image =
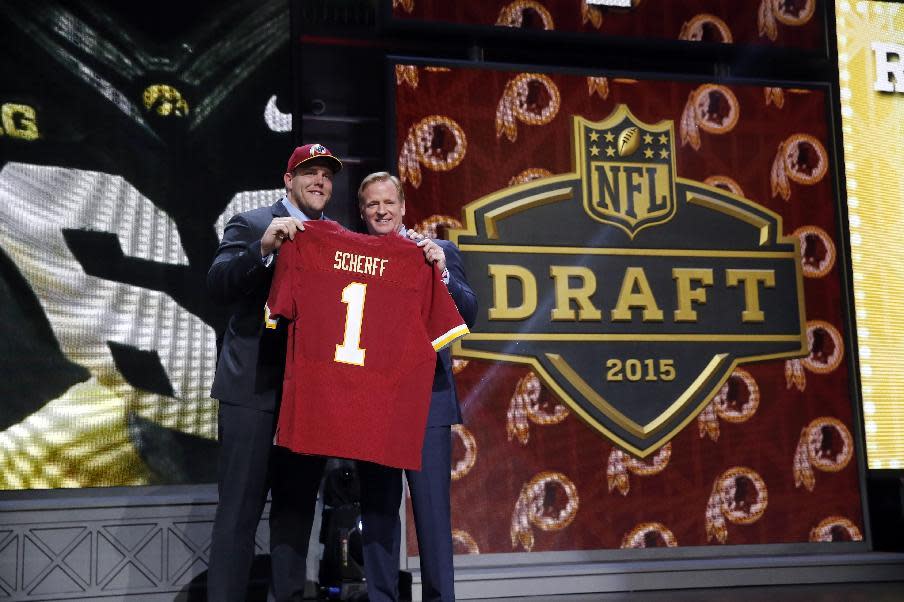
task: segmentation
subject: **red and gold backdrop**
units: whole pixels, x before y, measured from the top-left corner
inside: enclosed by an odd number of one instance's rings
[[[399,64],[395,68],[395,155],[405,188],[408,225],[442,237],[449,227],[460,227],[463,207],[478,198],[536,177],[572,172],[571,116],[602,121],[623,103],[643,122],[674,121],[676,176],[725,188],[780,215],[786,235],[800,238],[809,355],[795,360],[771,360],[741,365],[703,411],[657,452],[640,461],[626,454],[568,410],[525,366],[480,360],[456,360],[456,378],[465,420],[453,436],[453,526],[458,554],[617,549],[633,547],[795,543],[862,540],[864,534],[855,421],[851,399],[837,234],[839,230],[826,91],[743,85],[710,86],[703,82],[641,80],[553,73],[525,75],[515,71]],[[513,114],[505,116],[505,98],[515,80],[527,84],[525,97]],[[704,88],[710,94],[709,108],[695,109],[692,102]],[[417,554],[413,520],[408,521],[408,552]],[[491,300],[481,299],[481,312]]]
[[[653,38],[738,44],[750,44],[797,48],[825,52],[825,43],[822,12],[817,0],[686,0],[633,0],[631,8],[608,8],[583,0],[496,0],[476,2],[450,2],[446,0],[392,0],[392,18],[407,23],[418,22],[452,24],[459,26],[491,26],[630,38]]]

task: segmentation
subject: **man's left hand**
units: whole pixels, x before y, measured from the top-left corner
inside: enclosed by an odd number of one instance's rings
[[[446,260],[444,251],[436,242],[428,238],[423,238],[416,243],[423,249],[426,260],[430,263],[434,263],[439,267],[440,271],[446,271]]]

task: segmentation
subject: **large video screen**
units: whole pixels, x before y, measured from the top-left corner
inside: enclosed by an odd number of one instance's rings
[[[475,328],[455,348],[455,371],[465,423],[454,427],[452,506],[457,554],[607,550],[625,548],[826,543],[829,549],[863,538],[858,430],[853,404],[839,244],[839,219],[827,89],[717,82],[640,79],[623,74],[584,74],[423,63],[398,58],[394,67],[395,166],[404,184],[408,226],[456,241],[480,306]],[[413,521],[408,521],[408,552],[417,553]]]
[[[839,72],[845,163],[859,353],[868,464],[871,469],[901,469],[904,465],[904,387],[900,372],[901,359],[904,355],[904,339],[901,335],[904,321],[904,256],[897,242],[904,227],[904,176],[900,167],[904,158],[904,138],[899,134],[904,120],[904,5],[896,2],[856,2],[838,1],[836,6]]]
[[[216,333],[225,327],[226,310],[206,300],[205,277],[227,218],[237,211],[275,202],[281,195],[283,165],[292,147],[287,5],[281,2],[254,3],[254,12],[236,2],[218,11],[205,10],[206,3],[170,15],[165,9],[135,11],[124,5],[11,1],[4,3],[0,46],[2,134],[0,140],[0,362],[4,376],[0,384],[0,489],[9,490],[210,482],[215,481],[216,403],[208,396],[216,359]]]

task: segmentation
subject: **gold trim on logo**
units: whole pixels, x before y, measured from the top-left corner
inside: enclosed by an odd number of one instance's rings
[[[764,245],[768,243],[770,238],[770,225],[767,220],[758,216],[752,215],[739,208],[728,205],[723,201],[713,198],[700,195],[688,194],[686,203],[698,205],[726,214],[740,221],[750,224],[759,230],[759,244]],[[732,194],[725,192],[723,191],[724,194]]]
[[[468,204],[462,208],[464,228],[448,230],[449,240],[457,244],[459,236],[478,236],[477,226],[479,222],[476,215],[479,210],[488,205],[492,205],[500,200],[522,192],[527,192],[542,186],[561,183],[572,184],[577,175],[576,171],[551,177],[532,180],[515,186],[503,188]],[[519,205],[518,210],[497,217],[496,220],[521,212],[530,208],[529,206],[522,206],[520,198],[507,205]],[[542,194],[536,194],[531,197],[536,202],[544,203],[546,200]],[[501,208],[490,211],[497,211]]]
[[[466,338],[470,341],[503,341],[507,340],[524,341],[560,341],[564,342],[579,341],[622,341],[626,342],[639,341],[667,342],[674,341],[705,342],[800,342],[801,336],[794,334],[790,335],[782,334],[749,335],[735,334],[676,334],[670,333],[648,334],[629,333],[611,334],[528,333],[519,332],[513,333],[499,333],[471,332]]]
[[[756,259],[792,259],[796,257],[795,252],[773,251],[732,251],[701,249],[641,249],[566,247],[546,246],[492,245],[482,244],[463,244],[458,247],[462,251],[501,253],[545,254],[582,255],[629,256],[701,257],[735,258]]]
[[[799,355],[806,351],[806,346],[799,350],[772,354],[766,354],[735,359],[711,390],[702,397],[698,407],[694,409],[679,423],[663,436],[644,448],[633,445],[602,425],[583,408],[565,391],[545,368],[537,358],[504,353],[488,352],[462,348],[462,339],[457,339],[451,348],[452,355],[456,357],[467,357],[487,361],[498,361],[526,365],[535,371],[546,386],[576,414],[583,422],[602,434],[622,449],[642,459],[659,449],[687,426],[699,414],[718,392],[731,375],[734,369],[741,363],[767,360]],[[475,336],[471,334],[468,338]]]
[[[487,212],[484,217],[485,227],[488,238],[493,239],[498,239],[498,233],[496,225],[497,220],[501,220],[526,210],[545,205],[572,199],[573,198],[572,189],[569,187],[549,191],[523,198],[493,210]]]
[[[689,399],[712,375],[726,358],[728,354],[716,354],[704,369],[685,391],[663,412],[656,419],[645,425],[641,425],[626,416],[610,404],[576,373],[567,362],[558,354],[547,353],[546,356],[552,364],[568,382],[605,415],[628,432],[639,438],[646,438],[664,426],[672,416],[683,408]]]

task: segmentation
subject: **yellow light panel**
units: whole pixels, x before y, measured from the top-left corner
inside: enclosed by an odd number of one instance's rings
[[[871,469],[894,469],[904,467],[904,296],[904,110],[904,4],[892,2],[836,0],[839,78],[853,273],[868,464]]]

